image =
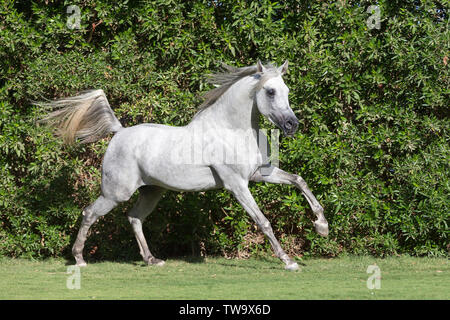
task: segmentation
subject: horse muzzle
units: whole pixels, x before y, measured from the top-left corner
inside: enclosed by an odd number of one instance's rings
[[[294,135],[298,128],[299,124],[299,122],[297,118],[292,116],[286,119],[285,119],[284,123],[280,126],[285,136],[290,136],[290,137],[294,136]]]
[[[292,111],[291,109],[290,112],[274,112],[268,116],[268,119],[274,124],[280,128],[285,136],[293,136],[297,130],[299,125],[299,122]]]

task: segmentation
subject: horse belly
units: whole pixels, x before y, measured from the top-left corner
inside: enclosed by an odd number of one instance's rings
[[[145,184],[160,186],[170,190],[181,191],[200,191],[214,189],[222,187],[222,184],[220,180],[216,175],[211,168],[203,166],[185,165],[170,165],[166,162],[166,167],[159,165],[158,169],[150,170],[143,172],[143,180]]]

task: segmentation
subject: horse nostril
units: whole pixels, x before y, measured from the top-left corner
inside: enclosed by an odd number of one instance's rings
[[[289,121],[286,121],[285,125],[286,129],[290,130],[293,126],[293,122],[291,120],[287,120]]]

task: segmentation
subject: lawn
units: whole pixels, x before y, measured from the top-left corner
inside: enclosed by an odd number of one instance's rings
[[[80,268],[79,289],[69,289],[67,285],[76,286],[74,279],[75,274],[68,274],[67,270],[71,263],[63,259],[54,259],[38,261],[4,258],[0,258],[0,299],[186,299],[256,299],[261,300],[286,299],[450,299],[450,280],[448,259],[441,258],[391,257],[387,258],[359,257],[350,256],[331,259],[306,259],[299,261],[300,271],[293,272],[285,271],[281,262],[272,257],[243,260],[218,258],[194,259],[169,259],[163,267],[149,267],[140,261],[112,262],[108,261],[91,263],[85,268]],[[367,273],[369,265],[376,265],[380,272],[379,289],[368,289],[367,283],[368,277],[376,278],[376,274]]]

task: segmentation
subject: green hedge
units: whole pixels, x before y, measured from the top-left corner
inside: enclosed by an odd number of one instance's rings
[[[201,101],[201,93],[209,89],[204,76],[217,70],[220,61],[239,66],[254,64],[258,59],[279,64],[287,58],[291,63],[285,81],[291,90],[290,103],[300,121],[300,128],[294,139],[281,138],[280,168],[303,176],[323,206],[330,226],[329,238],[321,238],[313,230],[311,210],[300,192],[293,187],[264,184],[251,185],[252,192],[288,252],[295,255],[317,255],[334,256],[344,253],[369,254],[380,256],[395,254],[445,256],[449,249],[449,121],[448,12],[443,2],[435,1],[228,1],[101,1],[81,0],[36,2],[0,0],[0,255],[40,257],[68,255],[81,220],[81,210],[99,195],[101,161],[109,139],[85,146],[64,146],[45,128],[37,126],[35,120],[45,112],[33,106],[32,101],[68,96],[86,89],[103,89],[122,124],[127,127],[147,121],[181,126],[190,120]],[[269,249],[268,244],[243,210],[226,191],[213,191],[199,194],[169,192],[144,224],[153,253],[161,257],[190,254],[216,254],[245,257]],[[93,227],[86,249],[92,259],[138,258],[138,248],[125,214],[132,204],[131,200],[98,221]],[[81,28],[72,30],[66,25],[68,5],[77,5],[81,10]],[[366,9],[375,2],[380,8],[380,28],[369,28],[367,22],[373,13]],[[263,127],[271,128],[262,118]]]

